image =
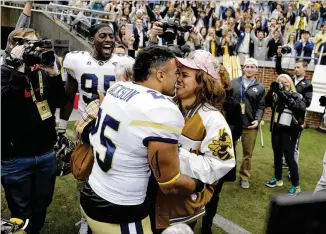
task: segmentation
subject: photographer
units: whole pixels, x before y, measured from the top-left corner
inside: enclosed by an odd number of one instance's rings
[[[291,181],[292,185],[289,190],[287,196],[296,196],[301,190],[299,184],[299,180],[298,165],[295,160],[295,150],[296,144],[301,132],[305,116],[306,106],[302,95],[296,92],[296,89],[290,76],[282,74],[277,78],[277,82],[272,82],[270,89],[267,94],[266,99],[266,106],[272,109],[271,125],[270,130],[272,134],[272,144],[274,155],[274,165],[275,173],[273,178],[265,184],[269,187],[283,186],[282,175],[282,158],[284,153],[291,175]]]
[[[306,78],[306,71],[308,67],[308,63],[304,60],[300,60],[296,61],[294,69],[294,75],[293,75],[282,69],[282,63],[281,65],[282,55],[282,48],[278,46],[276,61],[276,65],[275,69],[278,75],[279,74],[286,74],[290,76],[291,77],[296,89],[297,93],[299,93],[303,96],[303,100],[305,103],[307,109],[310,105],[312,100],[313,87],[311,83],[311,81]],[[299,157],[299,153],[298,142],[297,144],[295,154],[295,159],[298,164]],[[298,141],[299,143],[299,138]]]
[[[30,223],[27,229],[27,233],[38,234],[44,224],[47,208],[51,203],[54,190],[56,171],[56,158],[53,147],[56,142],[56,136],[55,109],[63,106],[65,101],[65,93],[60,72],[55,61],[55,57],[53,51],[43,51],[44,47],[48,47],[48,41],[42,41],[36,31],[31,29],[24,29],[27,33],[17,41],[10,54],[11,58],[10,63],[1,66],[1,112],[2,136],[1,181],[12,217],[16,217],[24,220],[29,219]]]

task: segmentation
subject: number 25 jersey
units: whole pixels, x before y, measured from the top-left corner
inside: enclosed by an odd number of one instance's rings
[[[147,147],[150,140],[158,141],[177,144],[184,124],[184,119],[176,104],[166,97],[151,89],[129,82],[117,82],[108,90],[100,108],[96,123],[90,135],[90,142],[92,146],[95,160],[91,174],[89,178],[89,183],[95,193],[104,199],[112,203],[119,205],[138,205],[144,202],[146,194],[150,172]]]
[[[115,82],[115,73],[114,71],[116,63],[117,63],[127,57],[126,55],[119,55],[113,54],[109,60],[105,61],[98,61],[92,57],[90,53],[85,51],[75,51],[67,54],[64,60],[63,65],[64,69],[76,80],[78,84],[78,88],[80,95],[78,106],[79,113],[83,113],[88,103],[94,99],[98,97],[98,92],[105,93],[108,88]],[[62,80],[66,81],[65,76]]]

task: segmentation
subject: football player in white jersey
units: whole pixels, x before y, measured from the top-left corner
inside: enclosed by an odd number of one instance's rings
[[[83,113],[87,104],[91,101],[98,98],[98,92],[103,93],[115,82],[115,64],[121,60],[124,59],[125,55],[117,54],[113,54],[115,43],[114,29],[111,23],[107,24],[101,23],[103,24],[94,25],[91,30],[91,39],[93,43],[93,51],[90,53],[86,51],[76,51],[68,53],[65,58],[63,65],[64,69],[67,71],[66,84],[66,91],[69,100],[66,106],[60,112],[60,117],[58,133],[65,133],[67,122],[72,112],[74,99],[78,90],[80,94],[78,106],[79,113]]]
[[[83,113],[88,103],[98,98],[98,93],[104,93],[115,81],[115,64],[129,56],[118,54],[112,54],[115,46],[114,26],[110,23],[93,25],[90,34],[93,45],[93,51],[90,53],[86,51],[77,51],[68,53],[64,59],[63,66],[67,73],[66,81],[63,77],[63,80],[67,82],[65,86],[68,99],[66,106],[60,110],[60,117],[58,131],[58,142],[63,142],[65,137],[64,135],[66,131],[68,121],[72,112],[75,95],[79,90],[80,96],[78,106],[79,114]],[[81,223],[80,234],[87,233],[87,222],[82,218]],[[78,185],[78,187],[83,187],[83,182]]]
[[[101,105],[95,125],[89,135],[90,142],[93,147],[95,162],[89,180],[81,192],[80,200],[82,211],[93,233],[113,233],[148,234],[152,233],[149,218],[148,200],[146,194],[151,168],[160,188],[164,194],[171,194],[188,195],[203,190],[205,184],[180,173],[180,164],[178,154],[178,141],[184,125],[184,118],[176,105],[168,96],[173,96],[175,91],[175,85],[179,72],[174,55],[168,48],[156,46],[143,49],[138,55],[133,68],[134,82],[118,82],[109,89]]]

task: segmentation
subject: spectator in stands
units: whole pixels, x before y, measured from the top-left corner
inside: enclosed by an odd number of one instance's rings
[[[232,80],[232,95],[234,99],[238,101],[241,105],[242,117],[242,127],[243,127],[241,140],[242,142],[243,154],[243,158],[240,170],[241,187],[247,190],[250,186],[249,180],[251,175],[251,170],[252,158],[253,150],[255,145],[259,122],[261,121],[265,107],[265,87],[259,81],[256,77],[258,70],[258,62],[253,58],[248,58],[244,64],[243,71],[244,75],[241,77]]]
[[[215,9],[215,2],[213,1],[210,2],[209,11],[206,15],[206,12],[202,10],[196,6],[196,2],[194,0],[193,2],[192,9],[196,18],[196,20],[194,24],[197,28],[200,28],[204,26],[204,27],[208,28],[209,26],[209,21],[211,17],[213,12]]]
[[[290,76],[285,74],[280,74],[277,79],[277,82],[272,82],[270,89],[267,94],[266,99],[266,106],[272,108],[271,124],[270,129],[272,136],[272,144],[274,155],[274,176],[270,181],[266,182],[266,186],[270,187],[283,186],[282,173],[282,157],[284,155],[291,174],[291,183],[292,185],[288,191],[287,196],[295,196],[302,191],[299,185],[299,178],[298,165],[295,160],[295,148],[302,129],[304,121],[306,109],[306,105],[304,101],[303,96],[297,93],[293,82]]]
[[[121,44],[122,43],[125,41],[126,27],[125,25],[121,25],[119,29],[118,40]]]
[[[291,52],[289,53],[284,54],[284,57],[282,61],[282,64],[289,67],[289,65],[294,65],[296,60],[296,55],[297,53],[295,49],[294,50],[294,46],[296,42],[296,35],[293,33],[289,35],[288,40],[286,44],[284,44],[284,47],[287,46],[290,48],[291,48]]]
[[[309,64],[312,54],[314,46],[314,43],[308,38],[310,38],[310,34],[309,31],[302,31],[301,34],[301,40],[297,41],[294,46],[294,50],[295,49],[297,54],[295,55],[300,58],[296,58],[298,59],[303,59]]]
[[[309,27],[309,31],[311,35],[312,36],[314,37],[316,35],[317,25],[319,21],[320,13],[317,9],[316,5],[314,4],[312,7],[309,19],[309,24],[308,22]]]
[[[315,51],[313,52],[317,53],[321,44],[326,42],[326,22],[321,25],[321,31],[317,33],[314,39],[315,49]]]
[[[158,4],[157,3],[154,7],[154,12],[149,6],[147,1],[146,6],[146,8],[148,16],[149,16],[151,21],[162,21],[162,20],[166,15],[168,13],[169,7],[167,6],[165,6],[163,11],[161,13],[160,5]]]
[[[115,21],[119,21],[119,19],[123,13],[121,7],[121,5],[116,2],[118,1],[112,1],[108,3],[105,6],[104,10],[109,13],[110,13],[109,16],[109,20]]]
[[[267,57],[270,61],[276,54],[277,48],[283,44],[282,37],[281,39],[280,31],[278,30],[273,29],[273,26],[272,29],[274,33],[273,38],[268,42],[267,46],[268,48]]]
[[[267,28],[263,28],[262,22],[261,21],[259,17],[258,20],[257,18],[254,26],[253,27],[254,33],[258,38],[258,33],[261,32],[263,32],[264,38],[268,36],[269,34],[268,30]]]
[[[93,0],[89,3],[88,8],[90,9],[98,11],[103,11],[104,9],[104,5],[103,5],[101,0]],[[92,13],[91,16],[95,18],[98,18],[99,16],[100,15],[96,13]],[[94,19],[91,20],[92,25],[96,23],[97,21]]]
[[[217,36],[216,36],[214,28],[209,28],[207,37],[206,38],[204,42],[204,49],[212,54],[217,57],[220,56],[221,50],[220,40],[218,40]]]
[[[251,40],[250,33],[252,28],[251,24],[245,24],[244,27],[244,31],[241,30],[237,40],[236,50],[239,56],[240,56],[246,59],[246,58],[253,57],[254,47],[253,41]]]
[[[215,31],[216,35],[218,38],[222,38],[222,22],[221,20],[217,20],[214,25],[215,25]]]
[[[201,38],[202,36],[202,41],[205,41],[206,37],[208,33],[207,32],[207,28],[206,27],[202,27],[199,32],[200,32]]]
[[[321,29],[321,27],[326,20],[326,1],[323,1],[322,5],[320,9],[320,19],[319,26]]]
[[[271,17],[277,19],[278,19],[283,16],[283,10],[281,5],[279,4],[277,4],[276,7],[276,9],[272,12]]]
[[[231,17],[233,18],[235,17],[235,13],[233,9],[234,8],[228,8],[224,11],[223,11],[222,15],[222,19],[225,21],[228,21]]]
[[[296,17],[296,20],[294,26],[295,31],[296,29],[297,35],[297,39],[300,40],[301,36],[302,33],[308,30],[308,23],[307,18],[305,12],[301,12],[299,16]]]
[[[237,54],[236,49],[237,37],[234,36],[232,32],[233,31],[228,31],[225,35],[222,40],[221,47],[223,56],[224,55],[228,55],[233,56]]]
[[[285,27],[284,40],[287,41],[289,36],[293,31],[294,29],[295,20],[296,18],[294,10],[293,12],[293,7],[294,6],[290,5],[288,6],[288,10],[285,16],[287,20],[286,21]]]
[[[136,21],[135,34],[135,39],[137,44],[135,49],[140,49],[144,48],[147,44],[148,39],[147,32],[146,28],[143,27],[143,23],[141,19],[137,19]]]
[[[129,17],[125,15],[121,16],[121,17],[118,23],[120,27],[121,26],[125,26],[128,22],[129,24]]]
[[[34,29],[18,29],[21,33],[19,34],[25,38],[25,44],[21,45],[15,45],[10,52],[12,59],[17,59],[18,63],[12,60],[10,65],[1,65],[1,121],[2,125],[1,134],[4,136],[1,141],[1,183],[4,189],[8,207],[11,212],[11,216],[24,220],[29,219],[29,224],[26,230],[27,234],[38,234],[44,225],[47,207],[51,204],[53,195],[56,175],[56,156],[53,149],[56,141],[56,125],[54,116],[56,108],[62,107],[65,103],[65,93],[60,71],[55,61],[52,66],[45,67],[40,65],[28,64],[22,57],[29,40],[37,40],[42,39]],[[17,32],[13,31],[12,36]]]
[[[267,47],[269,42],[272,38],[272,34],[274,33],[270,33],[268,37],[265,37],[264,33],[263,31],[259,31],[258,34],[258,36],[255,35],[255,30],[253,30],[251,32],[251,39],[253,40],[254,48],[254,55],[253,57],[257,60],[261,60],[264,61],[265,59],[266,61],[268,48]],[[255,27],[253,28],[255,29]]]

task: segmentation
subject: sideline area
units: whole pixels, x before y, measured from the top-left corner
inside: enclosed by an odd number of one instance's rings
[[[245,190],[240,188],[239,181],[232,183],[225,183],[222,190],[218,214],[224,218],[224,222],[230,221],[251,233],[258,234],[264,234],[269,205],[269,200],[272,195],[277,194],[286,193],[291,183],[286,179],[287,174],[287,170],[283,170],[284,174],[284,186],[271,189],[267,187],[263,184],[273,176],[273,155],[270,140],[269,125],[267,122],[263,128],[265,147],[261,147],[259,136],[257,139],[253,157],[253,170],[250,189]],[[80,215],[77,197],[76,187],[76,183],[72,175],[62,177],[57,177],[55,192],[52,204],[49,208],[44,229],[41,234],[67,234],[78,233],[79,227],[74,226],[80,219]],[[303,192],[313,191],[322,173],[322,160],[325,149],[326,135],[314,129],[305,129],[300,140],[300,163],[299,161],[300,184]],[[217,216],[217,223],[221,228],[213,227],[213,234],[235,233],[222,224],[223,219]],[[9,217],[9,212],[4,197],[3,191],[1,194],[1,212],[4,217]],[[238,144],[237,153],[238,166],[241,162],[242,156],[241,144]],[[200,234],[200,221],[196,228],[196,234]],[[73,122],[69,122],[69,129],[73,128]]]

